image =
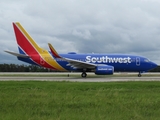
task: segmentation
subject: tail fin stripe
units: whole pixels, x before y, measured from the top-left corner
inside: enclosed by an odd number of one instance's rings
[[[30,58],[26,61],[29,63],[34,64],[40,66],[40,65]],[[26,54],[22,49],[21,47],[20,49],[20,45],[18,48],[21,54],[27,55]],[[19,57],[19,59],[20,59],[20,58]]]

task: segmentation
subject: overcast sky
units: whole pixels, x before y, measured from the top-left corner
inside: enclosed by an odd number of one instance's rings
[[[157,63],[160,64],[160,0],[42,0],[0,0],[0,63],[10,63],[23,64],[23,62],[18,61],[15,57],[11,55],[4,52],[4,50],[9,50],[13,51],[18,52],[12,25],[12,22],[20,22],[22,25],[39,45],[41,47],[49,50],[48,43],[51,43],[56,49],[60,53],[67,53],[73,51],[79,53],[88,53],[92,52],[97,53],[120,53],[140,55],[144,56]]]

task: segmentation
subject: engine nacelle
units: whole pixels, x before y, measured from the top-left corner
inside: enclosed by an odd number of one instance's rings
[[[112,75],[114,72],[114,67],[112,66],[107,65],[103,65],[101,66],[97,66],[95,72],[95,74],[100,75]]]

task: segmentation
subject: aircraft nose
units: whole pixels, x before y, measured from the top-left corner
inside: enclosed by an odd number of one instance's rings
[[[152,62],[151,63],[152,68],[154,68],[158,66],[156,63]]]

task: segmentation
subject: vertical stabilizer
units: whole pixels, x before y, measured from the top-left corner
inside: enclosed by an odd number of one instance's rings
[[[32,38],[21,25],[20,23],[16,22],[17,23],[13,23],[13,27],[14,29],[17,42],[19,50],[20,53],[22,54],[26,54],[30,55],[31,54],[38,54],[36,53],[41,52],[44,50],[40,48]]]
[[[19,22],[14,22],[16,23],[13,23],[14,32],[15,32],[16,39],[18,46],[18,48],[21,55],[22,53],[23,59],[22,57],[18,58],[21,59],[23,61],[33,64],[33,63],[37,65],[52,69],[66,71],[63,67],[56,62],[50,53],[46,50],[38,46],[38,45],[27,32],[21,25]],[[25,57],[23,56],[27,57],[25,56],[30,57],[27,60],[23,58]],[[13,54],[13,53],[10,52],[10,54]],[[14,54],[15,55],[17,56],[17,54]]]

